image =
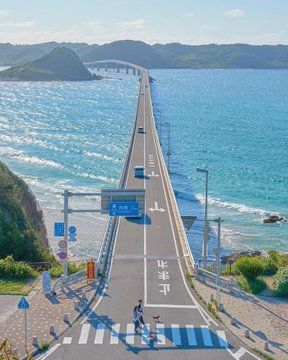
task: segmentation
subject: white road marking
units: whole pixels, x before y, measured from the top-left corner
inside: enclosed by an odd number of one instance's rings
[[[181,345],[181,342],[180,329],[178,324],[171,324],[172,340],[173,343],[177,346]]]
[[[197,344],[196,336],[194,326],[192,325],[186,325],[186,327],[188,342],[189,346],[196,346]]]
[[[72,340],[72,337],[64,337],[63,340],[63,344],[71,344]]]
[[[142,332],[141,343],[144,344],[148,344],[150,343],[150,339],[149,341],[148,337],[150,333],[150,326],[151,325],[147,324],[143,326]]]
[[[119,340],[119,334],[120,328],[120,324],[114,324],[112,327],[111,335],[110,344],[118,344]]]
[[[78,344],[86,344],[88,340],[89,333],[91,325],[89,324],[83,324],[82,327],[79,339]]]
[[[204,344],[206,346],[212,347],[213,346],[211,337],[209,328],[207,327],[209,326],[201,326],[201,330]]]
[[[54,351],[58,349],[59,345],[60,346],[62,345],[59,343],[57,344],[56,344],[50,349],[37,359],[38,360],[43,360],[49,357]]]
[[[155,206],[154,208],[152,207],[147,210],[151,211],[153,213],[154,211],[158,211],[162,213],[163,212],[165,212],[165,209],[160,207],[160,209],[157,201],[156,203],[155,201],[154,206]]]
[[[148,174],[149,177],[159,177],[159,175],[154,173],[154,171],[152,171],[151,174]]]
[[[161,345],[165,345],[166,341],[164,324],[156,324],[157,343],[157,344]]]
[[[228,345],[226,337],[225,332],[220,330],[217,330],[218,339],[219,341],[220,347],[228,348]]]
[[[134,333],[135,335],[134,328],[134,324],[127,324],[126,341],[129,344],[134,344],[135,338]]]
[[[246,349],[242,347],[237,351],[237,352],[233,354],[235,359],[239,360],[246,352]]]
[[[98,324],[97,326],[94,342],[94,344],[102,344],[103,342],[104,335],[105,329],[105,324]]]
[[[199,308],[195,305],[187,305],[169,304],[145,304],[145,307],[156,308],[170,308],[187,309],[197,309]]]
[[[162,284],[157,284],[161,287],[163,288],[158,290],[160,291],[159,292],[164,294],[166,297],[167,295],[170,291],[170,284],[166,283],[160,283]]]

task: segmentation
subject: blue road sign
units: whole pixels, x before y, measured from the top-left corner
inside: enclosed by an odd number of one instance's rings
[[[68,236],[68,241],[73,241],[71,242],[76,241],[76,233],[69,233]]]
[[[68,231],[69,231],[70,234],[75,233],[76,233],[76,227],[74,226],[70,226]]]
[[[18,304],[18,309],[29,309],[29,304],[24,296],[20,299],[20,300]]]
[[[130,201],[131,202],[110,202],[109,207],[109,215],[112,216],[134,217],[139,217],[139,203]]]
[[[67,257],[67,253],[64,251],[59,251],[57,254],[60,260],[65,260]]]
[[[54,235],[55,237],[60,236],[64,236],[64,223],[62,222],[60,223],[54,223]]]

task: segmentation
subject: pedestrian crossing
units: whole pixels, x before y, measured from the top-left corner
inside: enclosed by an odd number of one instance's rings
[[[186,348],[190,347],[225,348],[229,347],[224,330],[219,330],[213,331],[207,326],[196,327],[190,324],[186,325],[172,324],[166,325],[162,323],[157,323],[152,326],[147,324],[136,334],[133,323],[123,324],[91,322],[92,323],[84,323],[81,328],[80,335],[73,338],[66,336],[63,340],[64,345],[74,344],[76,343],[80,345],[91,344],[100,345],[107,344],[116,345],[121,343],[127,346],[137,345],[138,346],[151,345],[160,347],[165,345],[168,346],[182,347]]]

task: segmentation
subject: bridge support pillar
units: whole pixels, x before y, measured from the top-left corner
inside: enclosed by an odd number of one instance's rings
[[[133,68],[133,75],[136,75],[136,70],[137,69]]]
[[[126,68],[126,74],[129,74],[129,68]]]
[[[109,69],[105,68],[105,72],[109,71],[107,70]]]
[[[120,69],[121,68],[117,67],[117,73],[120,73]]]

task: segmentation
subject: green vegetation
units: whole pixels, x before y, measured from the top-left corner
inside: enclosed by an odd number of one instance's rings
[[[78,265],[75,263],[69,262],[68,265],[68,275],[70,275],[86,268],[86,264],[85,263]],[[50,273],[51,271],[51,277],[60,277],[62,273],[63,269],[62,265],[57,263],[56,265],[51,268]]]
[[[257,278],[253,280],[248,279],[243,276],[241,276],[237,279],[240,287],[245,291],[249,293],[251,293],[255,295],[259,294],[266,289],[267,285],[265,281],[261,278]]]
[[[12,256],[8,256],[4,259],[0,259],[0,276],[9,276],[14,277],[18,279],[22,279],[26,278],[31,277],[34,275],[34,271],[31,266],[24,262],[16,262],[13,258]]]
[[[205,68],[212,69],[220,68],[223,69],[240,68],[263,69],[288,69],[288,45],[262,45],[262,46],[242,44],[220,45],[213,44],[205,45],[185,45],[178,43],[161,44],[149,45],[141,41],[123,40],[101,45],[90,45],[83,43],[62,43],[50,42],[41,44],[25,45],[0,44],[0,65],[17,65],[32,61],[50,52],[57,47],[65,47],[73,51],[85,62],[106,59],[117,59],[134,63],[149,68],[186,68],[201,69]]]
[[[277,296],[279,296],[288,297],[288,266],[284,266],[286,267],[281,267],[277,272],[274,278],[274,282],[275,292]]]
[[[93,75],[88,71],[79,58],[72,50],[62,47],[57,47],[47,54],[38,59],[28,63],[7,69],[7,70],[0,72],[0,80],[17,81],[52,81],[56,80],[67,81],[82,81],[95,79]]]
[[[259,276],[263,273],[264,269],[264,265],[262,260],[258,258],[248,257],[242,257],[236,261],[234,266],[245,279],[252,281],[256,280],[258,276]]]
[[[44,342],[40,344],[42,345],[39,347],[39,351],[42,352],[46,351],[49,347],[50,346],[48,342]]]

